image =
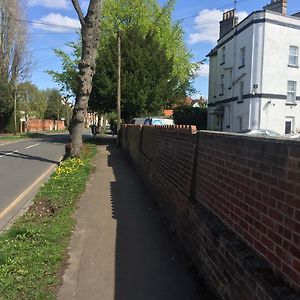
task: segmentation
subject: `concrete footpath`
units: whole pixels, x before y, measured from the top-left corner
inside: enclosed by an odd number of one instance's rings
[[[191,300],[198,299],[202,300],[215,299],[208,292],[199,278],[189,269],[184,257],[176,246],[176,242],[160,210],[154,203],[138,175],[122,152],[115,144],[115,140],[105,138],[98,147],[98,153],[94,162],[95,168],[92,174],[85,193],[81,197],[78,210],[75,216],[77,223],[71,240],[69,252],[69,263],[63,276],[63,285],[58,289],[57,299],[64,300],[74,299],[91,300]]]

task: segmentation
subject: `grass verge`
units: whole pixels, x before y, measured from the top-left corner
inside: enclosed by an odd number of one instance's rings
[[[61,270],[65,261],[67,248],[74,224],[74,220],[72,216],[75,210],[77,201],[80,195],[85,189],[86,184],[91,168],[91,161],[96,153],[96,147],[91,144],[85,144],[82,159],[74,158],[68,159],[61,164],[52,175],[45,185],[41,189],[35,198],[33,204],[27,212],[14,224],[12,228],[0,236],[0,299],[54,299],[55,289],[59,283]]]
[[[23,133],[25,134],[20,134],[14,135],[10,134],[4,135],[0,135],[0,140],[7,140],[11,141],[23,139],[28,138],[36,138],[44,136],[42,133]]]

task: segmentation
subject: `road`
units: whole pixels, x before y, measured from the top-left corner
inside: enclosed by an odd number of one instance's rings
[[[28,139],[20,141],[3,144],[3,141],[0,145],[0,230],[3,229],[24,206],[48,177],[54,169],[64,153],[64,146],[68,139],[68,134],[55,134],[46,136],[36,139]]]

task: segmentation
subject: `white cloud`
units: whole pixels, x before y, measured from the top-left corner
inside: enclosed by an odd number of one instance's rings
[[[223,15],[223,11],[215,9],[211,10],[206,9],[199,12],[199,15],[195,18],[194,23],[195,23],[194,28],[196,32],[189,35],[188,43],[194,44],[205,41],[215,44],[219,36],[219,23],[222,19]],[[244,11],[236,13],[240,21],[247,17],[248,13]]]
[[[75,28],[80,28],[80,23],[78,19],[76,18],[72,18],[56,13],[51,13],[37,20],[33,20],[36,22],[33,26],[40,29],[47,31],[54,32],[68,32],[77,29]],[[48,24],[55,25],[57,26],[53,26],[45,25],[45,24]],[[44,24],[36,24],[39,22],[44,23],[46,23]]]
[[[64,0],[28,0],[28,4],[30,7],[37,6],[41,6],[49,8],[63,9],[67,9],[69,7],[70,1]]]
[[[199,70],[197,70],[196,75],[198,77],[203,77],[208,78],[209,74],[209,66],[208,64],[204,64],[202,65],[201,65]]]

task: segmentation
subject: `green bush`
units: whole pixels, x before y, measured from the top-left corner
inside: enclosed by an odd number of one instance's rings
[[[187,105],[183,105],[175,108],[173,113],[174,123],[177,125],[194,125],[196,126],[198,130],[206,130],[207,128],[207,108],[205,107],[192,107]]]

